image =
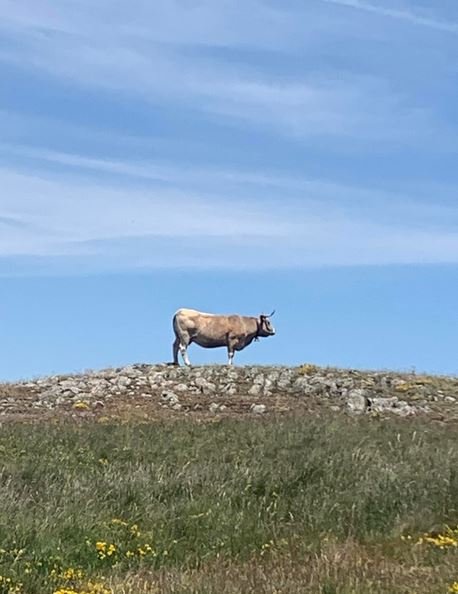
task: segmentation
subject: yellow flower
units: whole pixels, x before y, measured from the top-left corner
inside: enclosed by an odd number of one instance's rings
[[[101,583],[97,583],[89,582],[86,587],[82,590],[77,591],[77,590],[65,588],[61,588],[52,594],[113,594],[113,591],[109,588],[105,587],[105,585]]]
[[[106,555],[106,542],[101,541],[97,541],[95,546],[98,554],[98,557],[101,559],[105,559]]]
[[[308,363],[301,366],[300,366],[298,371],[300,375],[312,375],[318,372],[319,371],[319,367],[317,365]]]
[[[444,534],[430,534],[426,533],[417,540],[417,544],[420,545],[426,543],[434,546],[442,550],[453,547],[458,549],[458,527],[454,529],[447,526]]]
[[[20,582],[14,583],[12,578],[0,575],[0,588],[2,592],[7,592],[7,594],[18,594],[22,592],[22,583]]]
[[[156,551],[152,548],[150,544],[146,543],[139,547],[138,547],[137,551],[140,557],[143,557],[149,554],[153,556],[154,557],[158,556],[157,555]],[[168,554],[165,550],[163,554]]]
[[[78,401],[73,404],[73,409],[78,410],[87,410],[90,408],[88,404],[87,403],[82,401]]]
[[[113,518],[110,522],[114,525],[118,525],[124,527],[128,527],[128,523],[125,521],[121,519],[117,518]]]
[[[108,547],[107,551],[107,555],[110,556],[112,556],[116,551],[116,546],[114,544],[110,544]]]
[[[75,569],[71,567],[63,571],[60,575],[61,578],[67,581],[75,580],[79,580],[83,578],[84,574],[84,572],[80,569]]]
[[[95,546],[98,554],[98,557],[103,560],[104,559],[108,556],[110,557],[114,555],[115,554],[117,549],[116,545],[112,543],[108,544],[106,542],[102,541],[98,541]]]
[[[458,593],[458,581],[455,581],[449,588],[449,592],[453,594],[454,594]]]

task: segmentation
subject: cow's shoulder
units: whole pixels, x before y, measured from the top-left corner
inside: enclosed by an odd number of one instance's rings
[[[228,322],[235,323],[240,323],[241,319],[242,319],[240,315],[235,314],[232,314],[224,316]]]

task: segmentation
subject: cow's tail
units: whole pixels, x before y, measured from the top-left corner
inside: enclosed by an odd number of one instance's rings
[[[178,358],[178,354],[180,345],[179,330],[177,318],[178,312],[173,316],[173,328],[175,336],[175,340],[174,340],[172,349],[173,353],[173,365],[179,365]]]
[[[179,328],[177,319],[178,313],[179,312],[176,312],[173,317],[173,329],[176,337],[178,338],[179,336]]]

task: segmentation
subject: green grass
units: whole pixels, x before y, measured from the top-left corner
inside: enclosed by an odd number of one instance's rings
[[[114,592],[314,592],[346,594],[364,592],[414,592],[446,592],[451,581],[458,580],[458,548],[413,544],[420,534],[458,525],[458,435],[455,428],[440,427],[426,421],[385,421],[338,416],[326,418],[255,421],[189,422],[137,424],[19,424],[0,427],[0,575],[12,581],[0,583],[0,594],[13,591],[12,583],[25,593],[49,594],[60,588],[96,592],[83,584],[105,578]],[[64,573],[70,568],[84,572],[82,580]],[[414,535],[412,541],[400,540],[406,534]]]

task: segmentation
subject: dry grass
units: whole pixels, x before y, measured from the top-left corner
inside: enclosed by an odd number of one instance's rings
[[[134,594],[150,593],[229,594],[319,593],[324,594],[444,594],[458,577],[458,543],[442,547],[430,542],[417,543],[421,534],[458,525],[458,435],[453,426],[442,426],[425,419],[409,421],[324,415],[311,417],[212,422],[84,423],[10,423],[0,427],[0,576],[11,580],[0,584],[0,594],[50,594],[54,592]],[[105,578],[105,590],[90,590],[85,584]],[[72,568],[84,577],[65,577]]]
[[[457,556],[454,550],[432,559],[429,551],[412,550],[411,545],[403,547],[397,542],[389,554],[380,546],[364,546],[351,540],[342,542],[324,542],[320,550],[313,554],[292,550],[271,552],[267,555],[244,563],[221,559],[191,570],[166,570],[150,573],[141,572],[112,580],[111,585],[116,593],[125,594],[318,594],[445,594],[457,575]]]

